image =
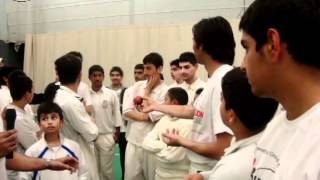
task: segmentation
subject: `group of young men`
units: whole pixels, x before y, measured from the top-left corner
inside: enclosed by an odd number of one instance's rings
[[[125,168],[124,179],[129,180],[176,179],[195,180],[208,179],[213,180],[220,179],[285,180],[289,179],[318,180],[320,176],[317,159],[320,155],[319,143],[320,85],[320,66],[317,53],[317,44],[320,40],[320,2],[316,0],[256,0],[248,8],[241,19],[239,27],[242,32],[241,44],[246,51],[242,68],[232,68],[235,51],[235,43],[231,27],[227,20],[221,17],[203,19],[193,26],[193,47],[195,58],[189,53],[182,53],[177,63],[173,60],[170,67],[175,83],[169,89],[161,78],[163,63],[161,55],[157,53],[150,53],[143,58],[143,72],[145,80],[138,81],[127,89],[118,91],[119,95],[103,86],[104,71],[101,66],[95,65],[89,68],[89,78],[92,84],[90,89],[93,111],[86,107],[77,93],[81,78],[82,59],[74,55],[66,54],[55,61],[56,70],[60,84],[54,93],[54,100],[49,111],[43,110],[45,105],[39,105],[38,116],[41,129],[45,132],[44,139],[46,143],[39,141],[28,149],[26,154],[37,158],[31,158],[15,152],[12,160],[3,157],[17,147],[15,142],[21,131],[11,130],[0,132],[0,169],[1,177],[5,177],[5,162],[8,169],[20,170],[63,169],[76,170],[79,179],[108,179],[112,155],[115,143],[120,137],[120,128],[124,130],[126,124],[125,138],[128,142],[125,152]],[[32,82],[23,72],[14,72],[9,77],[8,83],[13,102],[6,108],[15,108],[18,116],[28,112],[26,105],[32,101]],[[197,68],[197,63],[204,65],[208,73],[208,80],[205,84],[194,75]],[[51,125],[47,127],[45,121],[58,119],[63,119],[62,135],[59,135],[60,126]],[[37,177],[44,176],[52,171],[35,171],[27,176]],[[132,101],[137,96],[143,96],[143,104]],[[23,82],[27,85],[16,90],[15,82]],[[193,97],[199,88],[204,88],[199,97]],[[59,155],[57,160],[51,156],[55,152]],[[276,112],[279,103],[283,110]],[[121,89],[121,86],[115,86],[111,89]],[[52,108],[57,104],[61,109],[61,114],[59,108]],[[101,119],[112,119],[112,121],[101,121]],[[42,160],[45,156],[50,156],[48,160]],[[70,157],[60,158],[69,153]],[[19,92],[17,96],[13,96],[15,91]],[[97,162],[95,154],[99,156]]]

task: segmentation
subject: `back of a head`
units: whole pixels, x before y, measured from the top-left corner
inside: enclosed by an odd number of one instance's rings
[[[188,101],[188,95],[186,91],[182,88],[178,87],[173,87],[175,88],[170,88],[168,91],[168,96],[169,96],[171,100],[176,100],[179,104],[180,105],[187,105]]]
[[[3,78],[8,78],[9,74],[14,71],[18,69],[17,67],[11,66],[4,66],[0,68],[0,81],[1,85],[6,85],[6,83]]]
[[[82,67],[82,63],[80,59],[74,55],[66,54],[59,58],[55,61],[55,65],[56,71],[59,77],[59,81],[60,81],[62,85],[71,84],[76,82],[81,72]]]
[[[278,104],[275,100],[268,98],[261,98],[254,95],[251,90],[251,87],[248,81],[245,70],[240,68],[235,68],[230,71],[223,77],[222,84],[222,88],[225,105],[226,109],[232,109],[246,128],[254,132],[258,132],[264,129],[267,124],[273,117],[278,106]]]
[[[163,66],[163,59],[161,55],[155,52],[151,52],[153,53],[150,53],[144,57],[143,62],[143,64],[152,64],[157,68],[161,66]]]
[[[255,0],[246,11],[241,19],[239,28],[252,37],[256,42],[256,49],[258,50],[267,43],[268,31],[271,28],[276,29],[279,33],[280,38],[282,43],[285,43],[288,52],[293,58],[298,63],[304,64],[320,68],[319,54],[320,30],[320,0],[276,0],[278,1],[270,0]]]
[[[60,86],[55,83],[57,82],[53,82],[49,84],[48,84],[44,91],[44,97],[45,101],[49,102],[53,102],[57,91],[60,87]]]
[[[110,74],[111,77],[111,73],[114,72],[118,72],[122,78],[123,76],[123,70],[118,66],[113,66],[111,69],[109,74]]]
[[[193,35],[195,43],[199,46],[202,46],[205,51],[215,60],[221,63],[226,64],[232,65],[234,61],[235,51],[235,42],[233,34],[232,29],[228,21],[222,17],[218,16],[213,18],[203,19],[199,22],[193,26]]]
[[[23,71],[19,70],[15,70],[9,74],[8,80],[8,84],[11,96],[13,100],[19,100],[28,92],[32,92],[33,85],[32,81]]]
[[[80,53],[82,52],[76,51],[71,51],[66,54],[68,55],[72,55],[77,57],[82,60],[83,58],[82,54]]]
[[[192,65],[196,65],[197,63],[197,61],[195,57],[194,53],[190,52],[185,52],[181,54],[179,58],[179,62],[188,62],[192,64]]]
[[[63,116],[62,109],[61,110],[60,106],[53,102],[47,102],[49,101],[45,102],[44,102],[39,105],[37,112],[37,117],[39,122],[40,122],[40,118],[41,114],[47,114],[54,113],[58,113],[58,114],[61,120],[62,118],[63,120]]]

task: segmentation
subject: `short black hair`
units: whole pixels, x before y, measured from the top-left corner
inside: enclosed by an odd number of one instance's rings
[[[175,59],[170,62],[170,66],[175,66],[179,67],[179,59]]]
[[[313,66],[320,68],[319,54],[320,30],[320,4],[319,0],[276,0],[278,1],[270,0],[256,0],[251,4],[242,17],[239,26],[239,28],[252,37],[256,42],[256,50],[259,50],[263,45],[267,43],[267,30],[271,28],[278,30],[281,41],[285,43],[288,51],[295,61],[302,64]]]
[[[110,74],[111,77],[111,73],[114,72],[118,72],[122,78],[123,76],[123,70],[118,66],[113,66],[111,69],[109,74]]]
[[[188,102],[188,95],[186,91],[184,89],[180,87],[173,87],[175,88],[170,88],[167,93],[170,99],[173,100],[177,100],[179,104],[180,105],[186,105]]]
[[[135,69],[140,69],[144,70],[144,65],[140,63],[138,64],[136,64],[134,68]]]
[[[22,71],[20,70],[15,70],[9,74],[8,81],[8,85],[12,99],[15,100],[19,100],[28,92],[32,92],[33,84],[32,80]]]
[[[17,68],[19,67],[9,66],[4,66],[0,68],[0,84],[2,85],[6,85],[6,83],[3,78],[8,78],[9,74],[15,70],[19,69]]]
[[[81,59],[82,61],[83,57],[81,53],[82,52],[77,51],[71,51],[66,54],[71,55],[72,55],[77,57]]]
[[[195,93],[196,95],[200,95],[202,92],[204,88],[198,88]]]
[[[199,22],[193,26],[193,37],[196,44],[198,46],[202,45],[204,50],[215,60],[221,63],[226,64],[232,65],[234,61],[235,51],[235,42],[231,26],[227,20],[220,16],[204,19]]]
[[[57,74],[58,74],[59,80],[60,81],[62,85],[68,84],[75,83],[81,72],[82,66],[82,61],[77,57],[73,55],[67,54],[59,58],[55,61],[55,66]]]
[[[162,56],[158,53],[154,52],[152,52],[150,53],[143,58],[143,63],[144,65],[149,64],[153,64],[156,68],[160,68],[158,67],[163,66],[163,60]]]
[[[90,77],[94,72],[96,72],[97,71],[102,73],[103,74],[104,74],[104,70],[102,66],[98,65],[93,65],[89,68],[88,73]]]
[[[53,102],[44,102],[40,104],[37,111],[37,118],[38,122],[40,122],[40,118],[42,114],[56,113],[58,114],[60,119],[62,120],[63,119],[63,115],[62,110],[59,105]]]
[[[53,83],[49,83],[45,89],[44,92],[44,100],[48,102],[53,102],[54,99],[57,91],[60,87],[61,86],[56,84],[58,83],[55,82],[51,82]]]
[[[197,63],[197,61],[195,57],[194,53],[190,52],[185,52],[181,54],[179,58],[179,62],[188,62],[192,64],[192,65],[196,65]]]
[[[225,109],[232,109],[246,128],[254,132],[258,132],[264,129],[269,121],[271,120],[275,113],[278,106],[278,102],[270,98],[261,98],[254,95],[251,90],[251,87],[248,81],[245,70],[238,67],[230,71],[223,77],[222,82],[222,86],[223,96],[225,104]]]

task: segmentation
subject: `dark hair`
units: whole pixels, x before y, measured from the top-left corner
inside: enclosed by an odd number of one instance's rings
[[[196,95],[200,95],[202,92],[204,88],[198,88],[195,93]]]
[[[111,77],[111,73],[114,72],[118,72],[122,78],[123,76],[123,72],[121,68],[117,66],[113,66],[111,69],[109,74],[110,74]]]
[[[144,65],[149,64],[153,64],[156,68],[160,68],[158,67],[163,66],[163,59],[161,55],[155,52],[151,52],[153,53],[150,53],[143,58],[143,63]]]
[[[83,57],[81,53],[78,51],[71,51],[66,54],[68,55],[72,55],[77,57],[80,58],[81,62],[83,58]]]
[[[57,91],[60,87],[60,86],[55,83],[57,82],[53,82],[49,84],[48,84],[44,91],[44,100],[48,102],[53,102],[54,99]]]
[[[268,98],[261,98],[254,95],[251,90],[251,87],[248,81],[245,70],[238,67],[230,71],[223,77],[222,82],[222,87],[223,95],[225,103],[225,107],[228,111],[228,109],[232,109],[238,117],[245,127],[254,132],[258,132],[264,129],[267,124],[271,119],[274,115],[277,108],[278,104],[275,100]]]
[[[144,69],[144,65],[142,64],[136,64],[134,68],[135,69],[142,69],[143,70]]]
[[[102,73],[103,74],[104,74],[104,70],[102,66],[98,65],[93,65],[89,68],[88,73],[90,77],[94,72],[96,72],[97,71]]]
[[[8,78],[9,74],[15,70],[19,69],[17,67],[9,66],[4,66],[0,68],[0,85],[6,85],[6,83],[4,79],[2,78]]]
[[[196,44],[198,46],[202,45],[203,48],[212,58],[221,63],[232,65],[234,60],[235,52],[235,42],[233,34],[232,29],[228,21],[222,17],[218,16],[213,18],[203,19],[199,22],[193,26],[193,37]]]
[[[170,66],[175,66],[179,67],[179,59],[175,59],[170,62]]]
[[[32,81],[23,71],[19,70],[15,70],[9,74],[8,80],[8,84],[11,96],[13,100],[19,100],[28,92],[32,92],[33,85]]]
[[[62,121],[63,117],[63,115],[62,110],[59,105],[53,102],[44,102],[40,104],[37,111],[37,119],[39,123],[40,121],[41,114],[57,113]]]
[[[194,54],[191,52],[185,52],[181,54],[179,58],[179,62],[188,62],[192,64],[192,65],[196,65],[197,63],[197,61]]]
[[[59,58],[55,61],[55,66],[57,74],[58,74],[59,80],[60,81],[62,85],[68,84],[75,83],[81,72],[82,66],[82,61],[77,57],[73,55],[67,54]]]
[[[285,43],[288,51],[296,62],[320,68],[319,54],[320,30],[320,4],[319,0],[279,0],[275,1],[271,0],[257,0],[250,5],[250,6],[244,14],[240,22],[239,28],[250,35],[256,42],[256,50],[259,50],[263,45],[267,43],[267,33],[268,29],[273,28],[278,30],[281,41]]]
[[[180,106],[181,105],[186,105],[188,102],[188,95],[187,93],[183,88],[179,87],[173,87],[175,88],[170,88],[167,93],[168,93],[169,98],[172,100],[177,100]]]

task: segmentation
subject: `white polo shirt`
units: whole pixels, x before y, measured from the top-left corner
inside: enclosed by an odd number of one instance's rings
[[[216,134],[227,132],[232,134],[231,130],[223,124],[220,114],[221,94],[222,91],[221,84],[222,79],[226,73],[232,69],[232,66],[228,65],[222,65],[216,70],[208,80],[204,89],[200,95],[194,103],[195,110],[194,117],[192,132],[191,136],[194,141],[202,143],[211,143],[216,141]],[[205,164],[213,167],[217,161],[213,159],[203,156],[189,150],[188,151],[188,156],[191,161],[197,164]]]
[[[204,88],[206,84],[205,82],[198,78],[191,84],[189,84],[184,81],[181,85],[181,86],[188,94],[188,104],[192,104],[193,103],[196,91],[200,88]]]
[[[2,85],[0,89],[0,114],[1,114],[3,110],[8,104],[12,102],[12,100],[9,88],[6,86]]]
[[[146,135],[147,133],[151,131],[154,125],[154,123],[131,120],[129,118],[125,118],[128,120],[127,129],[127,134],[126,134],[128,142],[129,142],[137,146],[141,146],[143,139]],[[126,91],[126,98],[124,99],[123,108],[123,114],[124,114],[131,111],[136,111],[135,104],[134,106],[133,100],[135,96],[143,96],[144,94],[144,89],[146,88],[147,84],[147,80],[143,81],[139,81],[134,84],[130,89]],[[167,84],[166,86],[164,82],[161,82],[158,86],[153,89],[150,96],[155,100],[159,102],[164,102],[165,96],[167,92]],[[148,114],[152,122],[155,122],[159,120],[163,115],[162,113],[154,111]]]
[[[253,136],[237,141],[236,142],[234,137],[229,148],[228,146],[225,150],[224,156],[221,158],[213,169],[214,170],[203,172],[201,173],[205,180],[217,180],[221,179],[226,180],[246,180],[250,179],[250,175],[252,171],[253,160],[254,152],[256,145],[262,134],[260,133]]]
[[[89,177],[88,170],[81,150],[79,145],[75,142],[66,138],[60,135],[61,145],[54,147],[50,147],[47,143],[44,137],[30,147],[25,153],[28,156],[32,157],[36,157],[46,159],[56,159],[68,156],[78,159],[79,163],[79,169],[75,172],[71,174],[69,170],[59,171],[45,170],[29,172],[20,172],[18,177],[22,180],[27,180],[33,178],[38,180],[42,179],[49,180],[87,180]]]
[[[78,87],[77,93],[83,98],[86,105],[87,106],[92,105],[92,100],[90,94],[89,86],[85,83],[81,81]]]
[[[102,88],[97,92],[93,91],[95,90],[90,89],[90,93],[94,110],[94,117],[96,121],[98,129],[100,134],[108,134],[113,133],[115,132],[115,128],[118,127],[122,126],[122,118],[120,112],[120,108],[119,101],[117,95],[114,91],[102,86]]]

